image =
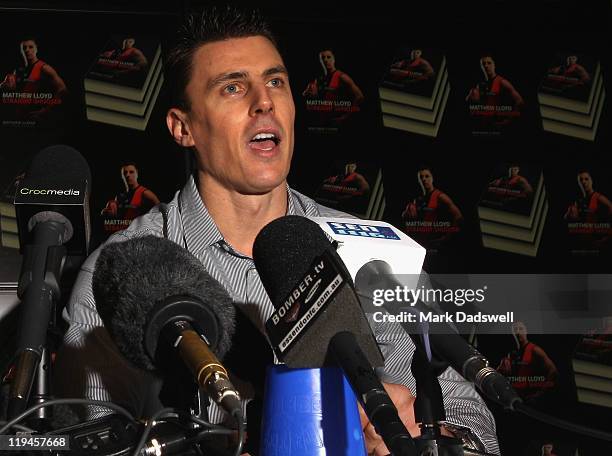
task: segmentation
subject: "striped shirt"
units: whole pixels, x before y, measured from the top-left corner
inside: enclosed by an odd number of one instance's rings
[[[157,397],[161,384],[161,379],[131,366],[119,353],[97,313],[92,288],[92,278],[100,247],[83,264],[64,314],[69,326],[57,362],[58,395],[107,400],[126,406],[138,416],[149,416],[161,406]],[[203,203],[192,177],[168,205],[167,235],[169,239],[184,247],[200,260],[210,275],[222,284],[238,307],[261,332],[265,333],[265,322],[273,312],[274,308],[263,287],[252,259],[237,252],[226,242]],[[443,394],[448,425],[464,429],[476,444],[476,448],[499,455],[494,419],[473,386],[450,367],[439,378]],[[406,385],[412,392],[416,393],[415,381],[409,368],[415,346],[399,324],[375,323],[370,319],[375,335],[385,359],[385,366],[379,373],[382,381]],[[138,218],[125,230],[115,234],[106,242],[119,242],[145,235],[163,236],[163,217],[157,206],[147,214]],[[318,204],[288,187],[288,214],[293,215],[330,217],[349,216]],[[211,421],[221,422],[223,413],[212,404],[209,411]],[[91,408],[87,418],[93,418],[109,412]]]

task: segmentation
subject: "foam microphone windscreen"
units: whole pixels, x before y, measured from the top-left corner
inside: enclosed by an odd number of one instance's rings
[[[322,252],[333,247],[331,242],[317,225],[304,217],[296,216],[284,216],[270,223],[261,230],[254,243],[253,250],[253,255],[262,283],[276,308],[281,300],[288,296],[292,289],[303,277],[307,272],[310,266]],[[280,271],[283,276],[278,276]]]
[[[60,186],[86,180],[88,191],[91,187],[91,174],[89,166],[86,160],[78,151],[71,147],[66,145],[53,145],[44,149],[36,155],[28,167],[24,180],[28,182],[35,182],[43,186]]]
[[[138,367],[148,370],[154,370],[158,367],[153,355],[157,349],[147,339],[148,324],[153,315],[158,313],[160,305],[164,306],[171,301],[191,304],[187,307],[177,307],[177,312],[185,312],[184,318],[192,322],[194,327],[206,338],[212,351],[221,359],[229,349],[234,330],[235,308],[226,290],[208,274],[199,260],[184,248],[169,240],[153,236],[145,236],[122,242],[108,244],[101,250],[93,277],[93,289],[97,308],[106,328],[122,354]]]
[[[263,284],[276,310],[286,307],[288,312],[274,324],[269,320],[266,326],[271,341],[279,358],[290,367],[320,367],[328,363],[328,346],[332,337],[339,332],[346,331],[353,333],[372,366],[382,366],[384,361],[353,288],[349,272],[336,252],[332,243],[316,223],[302,216],[284,216],[268,224],[257,236],[253,248],[253,258]],[[312,273],[313,263],[325,254],[325,272],[313,279],[304,281],[305,276]],[[332,298],[315,312],[313,307],[326,298],[321,295],[328,289],[329,280],[340,284]],[[291,340],[282,354],[276,342],[297,331],[299,335]],[[302,291],[292,307],[295,311],[288,309],[288,296],[297,296],[296,288],[301,285]]]

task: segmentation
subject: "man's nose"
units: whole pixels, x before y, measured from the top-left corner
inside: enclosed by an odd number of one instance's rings
[[[267,87],[263,86],[253,87],[251,92],[253,97],[250,111],[250,115],[273,112],[274,110],[274,104],[271,96]]]

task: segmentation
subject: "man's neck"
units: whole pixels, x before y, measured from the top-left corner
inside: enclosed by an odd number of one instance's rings
[[[224,187],[212,179],[208,179],[200,174],[198,185],[198,190],[207,209],[225,240],[238,252],[251,258],[254,239],[264,226],[287,213],[288,201],[286,182],[284,182],[270,192],[260,195],[250,195],[242,194]]]

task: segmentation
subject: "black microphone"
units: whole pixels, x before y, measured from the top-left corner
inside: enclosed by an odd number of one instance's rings
[[[438,362],[447,362],[467,379],[472,382],[490,399],[509,409],[513,409],[521,400],[512,387],[506,377],[501,374],[491,367],[489,361],[472,346],[465,341],[448,323],[442,322],[430,323],[428,335],[431,353]],[[358,294],[365,297],[372,297],[375,289],[394,289],[398,287],[403,288],[402,284],[394,278],[390,265],[382,260],[372,260],[361,267],[355,276],[355,284]],[[420,322],[419,313],[435,311],[419,300],[414,306],[407,310],[417,316],[415,323],[401,323],[403,327],[411,336],[423,331]],[[423,344],[413,337],[418,349],[424,349]],[[383,304],[384,308],[391,313],[397,310],[390,308],[388,304]]]
[[[198,385],[219,405],[238,420],[243,419],[239,393],[230,382],[227,371],[216,357],[222,358],[229,349],[234,330],[235,311],[231,298],[222,286],[205,271],[201,262],[185,249],[171,241],[153,236],[146,236],[122,242],[108,244],[101,250],[93,277],[93,290],[98,312],[111,336],[124,357],[138,367],[148,371],[168,370],[168,350],[173,347],[194,376]]]
[[[35,238],[40,225],[51,225],[55,223],[62,226],[56,229],[63,238],[68,255],[77,256],[87,256],[89,252],[90,228],[89,196],[91,191],[91,173],[86,160],[78,151],[68,145],[54,145],[44,149],[35,156],[24,176],[20,181],[16,189],[14,201],[18,226],[20,246],[26,246]]]
[[[296,216],[285,216],[272,222],[262,229],[254,242],[253,257],[262,282],[276,310],[266,324],[268,336],[278,357],[290,367],[315,368],[330,364],[341,367],[362,405],[370,421],[389,449],[396,455],[413,455],[417,453],[412,438],[399,418],[397,410],[374,371],[373,366],[382,366],[384,361],[354,291],[348,271],[336,252],[334,246],[325,236],[317,224],[304,217]]]
[[[89,223],[89,191],[91,183],[91,176],[88,164],[78,151],[68,146],[57,145],[46,148],[36,155],[16,189],[15,204],[21,250],[23,260],[18,287],[18,295],[21,300],[21,318],[17,349],[16,374],[9,393],[9,417],[13,417],[24,411],[27,405],[36,371],[41,359],[46,341],[47,331],[55,305],[60,297],[60,281],[68,255],[83,256],[87,254],[90,230]]]

